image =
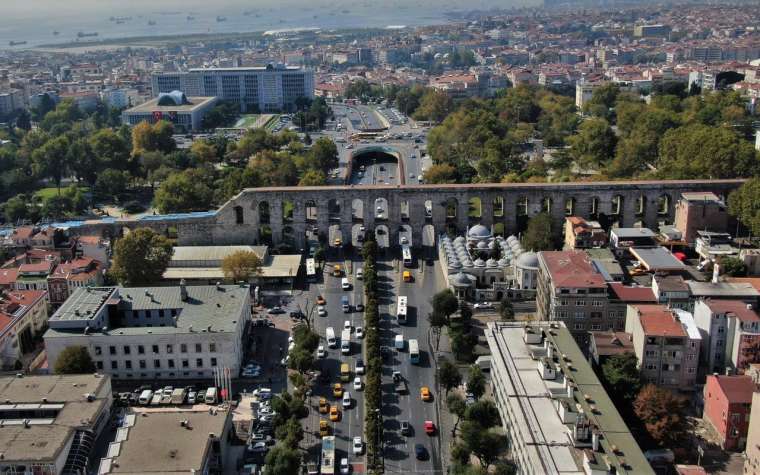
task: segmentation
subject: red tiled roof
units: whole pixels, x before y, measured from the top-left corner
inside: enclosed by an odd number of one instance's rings
[[[647,302],[656,303],[657,299],[650,287],[636,286],[638,287],[626,286],[618,282],[608,284],[614,296],[619,300],[630,303],[639,302]]]
[[[721,389],[730,403],[746,403],[748,404],[752,402],[752,396],[755,389],[755,385],[750,376],[744,375],[709,375],[708,378],[716,378],[718,385]]]
[[[7,286],[12,284],[16,281],[18,273],[18,269],[14,268],[8,269],[0,269],[0,286]]]
[[[12,234],[12,238],[18,240],[29,239],[34,233],[34,228],[30,226],[23,226],[15,229]]]
[[[13,323],[14,319],[14,317],[2,311],[0,311],[0,333],[4,333],[7,328]]]
[[[633,306],[638,310],[639,315],[639,319],[645,335],[684,337],[687,336],[682,324],[676,320],[674,315],[668,308],[663,305],[637,305]]]
[[[5,295],[5,301],[22,305],[29,306],[33,304],[48,292],[44,290],[16,290],[11,292],[7,292]]]
[[[43,261],[37,263],[27,264],[23,264],[18,268],[19,273],[25,273],[29,272],[30,273],[49,272],[52,265],[52,261]]]
[[[738,283],[748,283],[757,290],[760,291],[760,277],[730,277],[725,279],[727,282]]]
[[[606,285],[605,281],[592,265],[590,257],[585,252],[579,251],[543,251],[538,254],[543,261],[551,277],[554,287],[583,288],[604,288]]]
[[[704,302],[712,312],[722,314],[729,313],[734,314],[737,318],[743,322],[749,322],[760,321],[760,316],[752,309],[747,306],[748,304],[739,300],[718,300],[708,299]]]
[[[707,475],[707,473],[703,467],[696,465],[676,465],[676,472],[680,475]]]

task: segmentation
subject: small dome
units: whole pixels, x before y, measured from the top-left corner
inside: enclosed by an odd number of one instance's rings
[[[476,246],[478,249],[482,249],[483,250],[488,249],[488,243],[484,241],[479,241]]]
[[[486,261],[486,266],[490,268],[493,268],[498,267],[498,263],[495,259],[491,258]]]
[[[463,236],[459,236],[455,238],[454,241],[455,244],[461,244],[465,243],[465,239]]]
[[[485,262],[483,259],[479,258],[474,261],[475,268],[476,267],[483,267],[485,266]]]
[[[503,258],[498,261],[499,268],[500,267],[506,267],[509,265],[509,261],[507,258]]]
[[[516,261],[516,265],[521,268],[528,269],[537,269],[539,266],[538,255],[534,252],[525,252],[520,255]]]
[[[510,235],[507,239],[507,243],[511,244],[513,242],[517,241],[517,239],[514,235]]]
[[[453,277],[452,281],[454,285],[463,286],[470,286],[472,282],[471,281],[469,277],[465,274],[461,272],[459,272]]]
[[[483,225],[478,224],[472,227],[468,230],[468,238],[480,240],[490,238],[492,235],[491,231]]]
[[[449,260],[448,265],[449,268],[460,268],[462,267],[459,261],[453,260]]]
[[[189,104],[189,102],[186,96],[183,92],[176,90],[166,93],[160,93],[158,97],[157,104],[159,106],[179,106]]]
[[[488,245],[491,250],[496,249],[499,247],[499,243],[495,240],[491,240]]]
[[[462,266],[465,268],[471,268],[473,267],[473,263],[471,260],[467,260],[462,262]]]

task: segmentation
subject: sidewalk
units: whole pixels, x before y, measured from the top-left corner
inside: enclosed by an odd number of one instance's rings
[[[436,383],[436,394],[439,395],[435,399],[439,427],[438,436],[439,451],[442,467],[447,467],[451,458],[451,447],[454,440],[451,436],[455,421],[455,418],[449,412],[446,405],[446,399],[445,392],[440,386],[438,379],[438,361],[444,358],[454,362],[454,358],[451,352],[451,347],[450,340],[446,331],[442,329],[438,348],[433,359]],[[435,336],[432,336],[431,348],[435,348]]]

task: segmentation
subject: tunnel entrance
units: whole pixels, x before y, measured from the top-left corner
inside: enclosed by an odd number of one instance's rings
[[[403,184],[403,165],[399,165],[398,153],[386,147],[367,147],[356,151],[352,155],[349,166],[349,184]]]

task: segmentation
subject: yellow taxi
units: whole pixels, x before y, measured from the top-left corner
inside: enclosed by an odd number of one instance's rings
[[[340,418],[340,410],[336,407],[338,406],[331,406],[329,416],[330,420],[334,422],[339,420]]]
[[[327,414],[329,410],[329,405],[327,402],[326,398],[322,397],[319,401],[319,413],[323,414]]]
[[[319,432],[321,437],[328,436],[330,431],[329,429],[329,425],[328,421],[324,419],[320,419],[319,426]]]
[[[420,396],[423,401],[429,401],[432,399],[432,395],[430,390],[427,386],[422,386],[420,392]]]
[[[334,246],[338,247],[342,245],[342,239],[340,238],[335,238],[334,241]]]
[[[412,282],[412,275],[410,271],[403,271],[403,281],[406,282]]]
[[[333,387],[333,395],[338,398],[342,397],[343,393],[343,389],[341,383],[335,383]]]

